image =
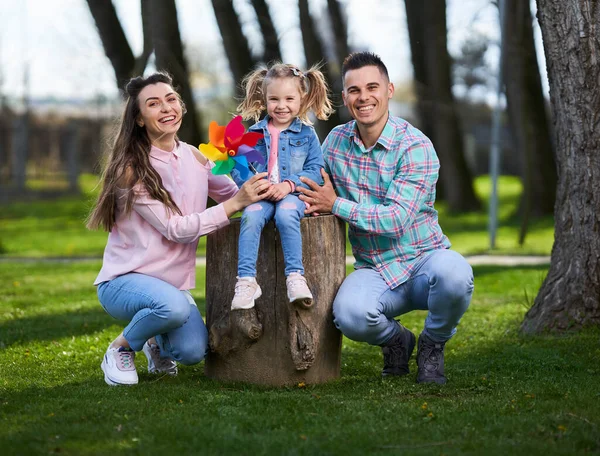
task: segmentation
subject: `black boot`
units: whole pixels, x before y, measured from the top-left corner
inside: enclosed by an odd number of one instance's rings
[[[384,365],[382,372],[382,376],[401,376],[409,374],[409,367],[408,363],[415,346],[415,335],[397,322],[400,331],[387,342],[381,345],[383,353]]]
[[[435,342],[425,334],[421,333],[418,340],[417,362],[418,368],[417,379],[417,383],[432,383],[445,384],[447,380],[444,374],[444,350],[445,342]]]

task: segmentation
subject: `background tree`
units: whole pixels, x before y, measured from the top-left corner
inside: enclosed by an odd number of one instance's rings
[[[333,86],[331,73],[325,57],[325,48],[320,37],[317,32],[315,24],[309,10],[308,0],[299,0],[299,7],[300,25],[306,59],[307,69],[313,65],[318,64],[322,64],[321,69],[328,83],[330,88]],[[327,134],[336,126],[342,123],[338,109],[331,115],[327,121],[316,121],[315,128],[321,140],[324,140]]]
[[[417,98],[417,108],[421,120],[420,127],[431,139],[437,151],[441,163],[439,189],[441,188],[440,196],[447,202],[449,209],[453,212],[462,212],[480,209],[480,204],[474,192],[472,176],[465,159],[462,133],[452,90],[451,71],[451,62],[447,47],[446,6],[445,0],[406,0],[405,2]]]
[[[558,169],[558,181],[555,210],[555,238],[549,271],[531,309],[527,312],[521,329],[528,333],[550,330],[560,331],[587,326],[600,326],[600,200],[600,118],[600,92],[598,88],[598,76],[600,72],[600,42],[597,29],[600,22],[600,3],[580,0],[538,0],[537,5],[548,71]]]
[[[187,106],[187,113],[184,117],[179,135],[187,142],[196,146],[203,141],[204,135],[200,133],[200,119],[196,111],[192,91],[189,80],[189,75],[180,36],[175,0],[151,0],[151,10],[150,19],[152,27],[156,64],[157,69],[164,69],[173,75],[174,83]]]
[[[342,11],[339,0],[327,0],[327,7],[332,27],[335,45],[335,54],[336,58],[334,62],[330,62],[331,76],[332,100],[338,114],[341,122],[346,122],[351,119],[350,115],[343,105],[342,93],[343,89],[343,85],[341,77],[341,66],[345,58],[350,54],[351,50],[348,41],[348,35],[346,19]]]
[[[246,74],[252,70],[257,63],[252,56],[246,36],[243,33],[239,18],[234,8],[232,0],[212,0],[213,9],[223,42],[225,52],[227,57],[234,81],[237,96],[241,96],[240,88],[240,84]]]
[[[252,4],[254,8],[263,38],[264,44],[263,61],[267,63],[275,61],[281,61],[282,57],[277,33],[273,23],[271,14],[265,0],[252,0]]]
[[[93,17],[101,39],[105,53],[114,69],[118,88],[122,90],[128,79],[143,72],[153,49],[151,35],[149,27],[150,0],[141,0],[143,33],[144,41],[142,54],[136,58],[128,42],[112,2],[103,0],[87,0],[88,6]]]
[[[536,217],[553,214],[554,209],[557,174],[553,147],[534,42],[531,11],[529,2],[518,0],[505,0],[505,32],[503,56],[503,70],[509,119],[518,155],[523,158],[522,169],[523,191],[520,210],[523,222],[520,234],[520,243],[523,243],[530,217]]]

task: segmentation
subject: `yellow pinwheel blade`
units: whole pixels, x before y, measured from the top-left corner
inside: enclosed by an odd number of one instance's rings
[[[200,144],[199,149],[204,156],[210,160],[214,162],[219,161],[226,160],[229,158],[228,154],[222,152],[212,144]]]

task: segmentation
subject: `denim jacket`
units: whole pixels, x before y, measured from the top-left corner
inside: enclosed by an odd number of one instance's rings
[[[295,118],[288,128],[282,131],[279,137],[278,152],[279,174],[281,182],[288,180],[292,181],[296,187],[303,186],[308,187],[299,180],[299,176],[306,176],[322,186],[323,182],[320,170],[325,166],[319,139],[313,127],[302,123],[299,118]],[[251,163],[258,172],[266,172],[268,168],[268,161],[271,138],[267,127],[269,119],[268,115],[248,129],[248,130],[261,133],[265,136],[257,142],[255,149],[261,153],[264,158],[265,164]],[[231,177],[240,188],[244,181],[236,170],[231,170]]]

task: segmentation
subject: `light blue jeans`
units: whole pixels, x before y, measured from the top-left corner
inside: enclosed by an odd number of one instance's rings
[[[350,274],[344,281],[339,290],[333,304],[334,322],[336,326],[344,335],[353,340],[366,342],[373,345],[382,345],[391,339],[399,329],[392,319],[413,310],[428,310],[423,331],[434,341],[445,342],[455,334],[457,325],[470,303],[474,287],[472,268],[464,258],[455,251],[443,249],[434,251],[428,254],[418,263],[409,279],[394,289],[390,289],[379,273],[372,269],[359,269]]]
[[[122,333],[134,351],[141,351],[144,344],[150,338],[155,337],[163,358],[167,357],[186,365],[198,363],[204,358],[208,344],[208,333],[200,313],[189,291],[180,290],[166,282],[147,275],[136,273],[128,273],[98,285],[97,291],[100,302],[105,311],[114,318],[130,322]]]
[[[238,251],[238,277],[255,277],[260,239],[262,231],[267,222],[274,218],[281,242],[284,258],[286,276],[293,272],[304,274],[302,259],[302,239],[300,229],[300,222],[303,217],[306,206],[296,195],[289,194],[279,202],[261,201],[252,204],[244,210],[241,221]]]

